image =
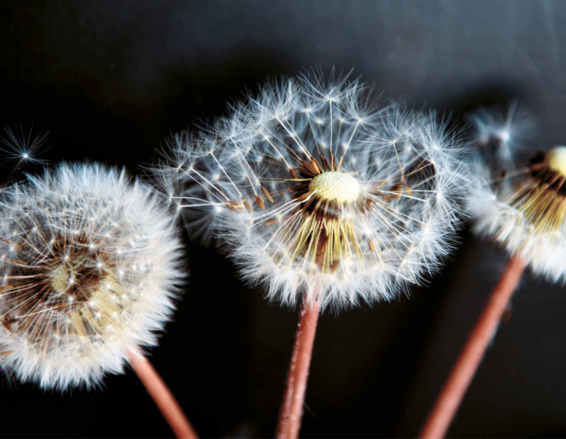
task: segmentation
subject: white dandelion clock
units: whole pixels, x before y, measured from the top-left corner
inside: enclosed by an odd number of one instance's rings
[[[513,106],[510,112],[504,113],[489,111],[480,112],[472,118],[476,130],[471,146],[475,155],[471,163],[472,176],[467,197],[467,209],[473,220],[475,232],[491,239],[506,248],[511,256],[510,260],[481,315],[441,392],[421,433],[423,439],[443,437],[447,430],[500,321],[526,266],[530,265],[534,271],[555,280],[564,279],[566,268],[566,147],[558,146],[543,152],[535,153],[528,151],[525,136],[530,121],[524,115],[517,120],[517,114]]]
[[[174,287],[180,276],[177,266],[180,245],[170,216],[148,186],[140,183],[130,184],[124,174],[91,165],[62,165],[53,173],[48,172],[42,177],[29,177],[29,181],[6,188],[0,194],[0,291],[0,365],[16,374],[22,380],[39,382],[43,388],[61,388],[82,384],[91,385],[99,382],[105,372],[118,373],[122,371],[129,349],[156,345],[156,332],[161,330],[173,311]]]
[[[325,306],[342,306],[391,299],[405,283],[418,283],[424,274],[436,269],[439,259],[448,251],[448,235],[453,231],[457,210],[455,201],[463,185],[463,170],[456,157],[452,138],[436,120],[433,114],[410,114],[393,107],[378,111],[369,108],[366,89],[359,82],[343,80],[325,84],[302,77],[267,87],[259,96],[234,108],[230,116],[219,121],[210,132],[191,139],[185,134],[177,136],[173,143],[173,163],[168,170],[170,186],[180,189],[175,196],[190,228],[220,235],[229,245],[232,256],[246,279],[266,286],[268,297],[286,304],[303,303],[278,433],[279,438],[298,436],[307,376],[319,309]]]
[[[323,85],[300,78],[267,88],[259,97],[235,108],[231,116],[218,122],[210,133],[192,139],[183,133],[173,141],[175,162],[170,169],[179,202],[191,225],[220,233],[231,245],[233,257],[248,280],[265,283],[269,297],[287,304],[297,303],[310,284],[317,282],[322,306],[355,304],[361,299],[370,302],[392,298],[403,281],[418,282],[423,274],[434,269],[447,248],[447,237],[453,229],[456,211],[454,199],[462,185],[462,167],[455,157],[452,140],[432,114],[410,114],[393,107],[377,112],[367,107],[365,88],[357,82],[339,82]]]
[[[476,159],[473,164],[473,170],[477,177],[469,194],[467,205],[475,223],[475,231],[479,234],[494,240],[507,249],[510,254],[523,258],[536,273],[541,274],[554,281],[565,279],[566,269],[566,147],[556,146],[547,150],[516,154],[502,166],[493,155],[486,155],[479,145]]]

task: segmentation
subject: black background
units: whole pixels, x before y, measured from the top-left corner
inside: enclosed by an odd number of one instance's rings
[[[309,68],[353,70],[384,97],[451,112],[456,120],[473,108],[517,100],[537,116],[536,147],[564,141],[565,93],[566,3],[558,1],[291,1],[94,1],[2,2],[0,9],[0,123],[50,131],[45,157],[53,165],[60,161],[96,161],[128,168],[134,174],[141,174],[139,164],[153,163],[164,138],[176,130],[201,124],[225,113],[227,102],[234,102],[269,78],[301,72]],[[427,288],[413,288],[409,299],[322,316],[316,342],[302,432],[307,437],[378,437],[415,435],[489,292],[506,264],[507,256],[488,242],[476,240],[465,228],[459,248]],[[246,288],[224,256],[193,242],[189,252],[192,277],[177,311],[152,359],[179,399],[198,432],[205,437],[271,436],[274,432],[296,321],[296,311],[265,302],[261,291]],[[566,322],[564,289],[526,274],[508,316],[479,371],[449,434],[456,436],[566,436]],[[62,395],[4,378],[0,381],[0,436],[163,437],[171,434],[131,370],[123,376],[108,376],[102,390],[72,390]]]

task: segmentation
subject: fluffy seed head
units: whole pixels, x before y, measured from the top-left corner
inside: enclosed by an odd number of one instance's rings
[[[37,381],[45,388],[98,383],[105,372],[122,372],[127,350],[156,344],[155,331],[161,330],[172,310],[173,285],[180,276],[176,267],[179,247],[170,216],[146,185],[129,183],[125,175],[96,166],[73,166],[63,165],[54,172],[5,189],[0,194],[0,365],[14,372],[20,379]]]
[[[468,198],[468,208],[475,220],[475,232],[493,239],[502,245],[512,254],[517,254],[528,261],[534,271],[545,275],[553,280],[565,279],[566,269],[566,146],[556,146],[544,152],[533,152],[525,159],[512,155],[504,160],[497,152],[487,155],[483,144],[476,139],[477,153],[473,166],[474,173],[477,177]]]
[[[320,285],[322,304],[341,305],[391,298],[404,282],[418,282],[424,273],[435,268],[439,257],[447,251],[447,240],[455,221],[455,197],[462,186],[461,168],[455,157],[451,138],[432,114],[410,114],[394,106],[380,111],[369,108],[367,91],[356,81],[313,81],[303,77],[266,87],[260,95],[235,108],[229,117],[219,120],[210,132],[195,137],[182,133],[173,139],[173,161],[168,174],[170,193],[177,199],[190,227],[220,234],[231,245],[233,257],[248,280],[263,282],[267,287],[269,297],[293,304],[315,283]]]

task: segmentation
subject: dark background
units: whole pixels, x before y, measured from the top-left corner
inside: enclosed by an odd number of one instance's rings
[[[125,167],[139,175],[139,164],[153,162],[164,137],[177,130],[203,123],[225,113],[227,105],[270,78],[302,72],[307,68],[353,70],[385,97],[451,112],[457,122],[467,110],[517,100],[537,116],[536,147],[565,141],[566,76],[564,72],[566,43],[566,3],[558,1],[289,1],[96,1],[2,2],[0,9],[0,123],[50,131],[44,156],[52,165],[60,161],[92,160]],[[465,228],[459,248],[427,288],[413,288],[410,298],[322,317],[317,336],[302,432],[305,437],[390,437],[415,435],[489,292],[506,264],[507,256],[488,242],[476,240]],[[192,242],[190,253],[192,279],[159,347],[153,351],[152,360],[172,388],[199,433],[205,437],[271,436],[274,432],[296,321],[296,311],[265,302],[261,291],[246,288],[223,255]],[[512,310],[487,355],[451,429],[452,436],[566,436],[566,318],[566,296],[563,289],[527,274],[514,300]],[[74,390],[61,395],[3,377],[0,382],[0,436],[163,437],[171,433],[131,370],[124,375],[107,377],[103,390]],[[12,166],[10,161],[3,161],[4,172]]]

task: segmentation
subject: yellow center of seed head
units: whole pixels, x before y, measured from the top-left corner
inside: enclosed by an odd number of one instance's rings
[[[360,194],[361,190],[359,182],[354,177],[349,174],[335,171],[328,171],[320,174],[313,178],[309,185],[309,190],[316,193],[318,197],[324,200],[333,201],[344,203],[356,201]]]
[[[547,163],[549,168],[555,171],[564,176],[566,176],[566,146],[557,146],[547,152],[546,157]]]
[[[54,290],[59,292],[63,291],[67,288],[70,276],[69,270],[64,265],[60,265],[51,272],[51,285]]]

